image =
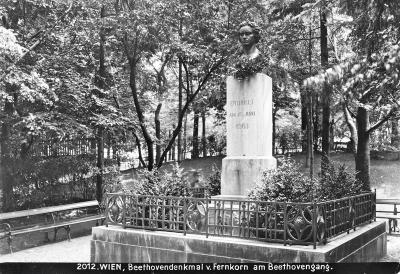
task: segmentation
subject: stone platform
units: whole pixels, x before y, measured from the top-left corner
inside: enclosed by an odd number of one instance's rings
[[[91,249],[91,262],[101,262],[150,263],[240,263],[291,262],[295,263],[316,262],[375,262],[387,254],[385,223],[378,221],[359,228],[349,234],[345,233],[331,240],[325,245],[318,245],[316,249],[311,246],[286,246],[282,244],[268,243],[257,241],[241,239],[211,236],[207,239],[205,235],[189,234],[185,235],[178,233],[132,229],[124,229],[118,226],[100,227],[94,227],[92,232]]]

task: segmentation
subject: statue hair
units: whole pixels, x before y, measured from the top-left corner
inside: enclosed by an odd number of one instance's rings
[[[255,41],[257,44],[260,41],[261,37],[261,30],[256,23],[248,21],[245,21],[241,23],[238,28],[238,34],[241,27],[247,26],[251,27],[254,35]]]

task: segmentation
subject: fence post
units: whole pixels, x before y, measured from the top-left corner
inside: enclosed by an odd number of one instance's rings
[[[186,224],[187,222],[187,215],[188,209],[187,211],[187,206],[189,203],[187,201],[187,196],[184,196],[184,210],[183,214],[184,214],[183,222],[184,222],[183,224],[184,236],[186,236],[186,232],[187,228]]]
[[[285,199],[284,204],[284,246],[286,246],[287,242],[287,203]]]
[[[122,221],[123,227],[125,230],[126,226],[126,195],[123,195],[123,199],[122,212]]]
[[[209,198],[208,194],[205,198],[206,206],[206,211],[205,215],[206,221],[205,219],[206,233],[206,238],[208,238],[209,234]]]
[[[105,205],[105,226],[108,227],[108,223],[109,209],[108,204],[109,206],[109,194],[106,194]]]

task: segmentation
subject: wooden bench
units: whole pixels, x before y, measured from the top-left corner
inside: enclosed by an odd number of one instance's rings
[[[390,235],[392,231],[394,232],[399,231],[398,220],[400,219],[400,215],[397,215],[398,211],[397,206],[400,205],[400,199],[376,199],[376,205],[380,204],[393,205],[393,210],[387,211],[389,210],[382,210],[376,211],[376,218],[381,218],[388,219],[389,221],[389,233]]]
[[[12,241],[13,237],[24,234],[41,231],[47,232],[47,240],[50,241],[48,233],[49,231],[54,230],[54,241],[56,241],[57,231],[62,228],[67,232],[68,240],[71,240],[70,229],[71,225],[83,223],[91,221],[96,221],[96,225],[102,224],[105,219],[105,217],[100,208],[98,201],[94,199],[94,201],[81,202],[77,203],[33,209],[4,213],[0,213],[0,239],[6,238],[11,252],[12,254]]]

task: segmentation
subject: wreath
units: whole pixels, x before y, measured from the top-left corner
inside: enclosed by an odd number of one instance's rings
[[[265,60],[266,59],[261,57],[261,55],[260,55],[255,58],[251,59],[244,55],[238,57],[238,61],[235,64],[235,68],[234,77],[237,79],[242,80],[248,78],[253,75],[257,73],[262,72],[266,66]]]

